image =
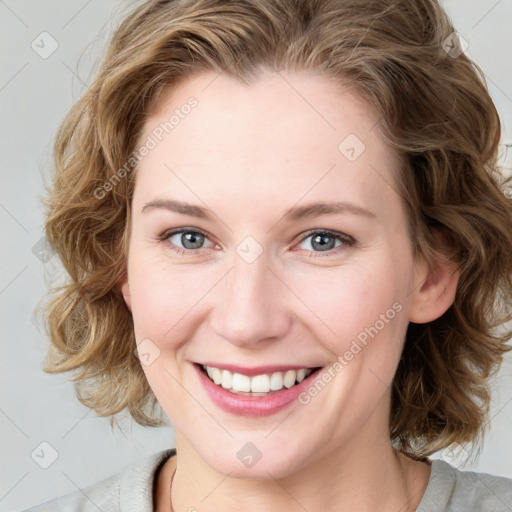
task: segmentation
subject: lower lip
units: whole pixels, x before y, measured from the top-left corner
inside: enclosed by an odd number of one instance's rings
[[[222,409],[233,414],[252,417],[259,416],[265,416],[274,414],[283,409],[297,399],[299,395],[312,385],[313,381],[319,374],[322,368],[319,369],[310,374],[306,379],[290,388],[283,388],[282,390],[266,396],[254,396],[238,395],[230,392],[212,382],[197,364],[193,364],[194,367],[205,390],[213,402]]]

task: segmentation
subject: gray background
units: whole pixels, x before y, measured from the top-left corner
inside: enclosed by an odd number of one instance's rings
[[[174,446],[174,433],[171,426],[159,429],[142,428],[124,416],[122,431],[111,432],[107,419],[98,417],[78,402],[68,375],[49,375],[42,371],[42,361],[48,343],[34,309],[43,302],[48,279],[62,274],[57,259],[43,252],[41,199],[51,166],[51,143],[57,127],[67,110],[79,97],[90,80],[95,65],[116,20],[134,5],[132,1],[97,0],[60,2],[0,0],[0,116],[1,120],[0,197],[0,304],[2,349],[0,383],[1,474],[0,483],[0,511],[15,511],[91,484],[157,451]],[[512,141],[512,0],[446,0],[444,4],[458,32],[470,44],[465,52],[482,67],[492,96],[502,117],[504,146]],[[512,358],[508,357],[493,385],[494,390],[490,428],[482,452],[463,466],[465,452],[437,454],[458,467],[512,477]],[[511,168],[512,146],[503,158]]]

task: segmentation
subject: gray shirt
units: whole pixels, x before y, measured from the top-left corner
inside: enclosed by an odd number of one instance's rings
[[[169,457],[176,454],[175,448],[156,453],[139,464],[133,464],[123,471],[85,488],[54,499],[29,509],[24,512],[98,512],[153,512],[153,486],[159,469]],[[431,475],[423,497],[416,512],[512,512],[512,479],[499,477],[484,473],[461,471],[441,460],[432,460]]]

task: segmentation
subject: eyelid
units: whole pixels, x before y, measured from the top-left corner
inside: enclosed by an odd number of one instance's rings
[[[167,230],[158,236],[158,240],[165,242],[172,236],[176,234],[185,233],[193,233],[200,234],[212,242],[212,244],[216,244],[211,239],[212,237],[206,232],[201,229],[197,228],[187,227],[183,227],[179,228],[175,228]],[[205,248],[202,248],[197,250],[189,249],[185,249],[178,247],[181,251],[191,253],[198,253]]]
[[[326,258],[338,256],[346,251],[351,246],[355,245],[356,241],[353,237],[344,233],[326,229],[317,228],[308,231],[301,236],[297,244],[301,244],[306,239],[314,235],[326,235],[340,241],[341,245],[325,251],[315,251],[303,249],[292,249],[295,251],[305,251],[309,254],[309,258]]]
[[[322,228],[316,228],[307,231],[301,235],[297,243],[299,244],[314,234],[324,235],[324,234],[341,241],[342,245],[336,248],[327,251],[306,251],[316,255],[312,257],[321,257],[336,254],[346,246],[353,246],[357,241],[352,237],[344,233]],[[215,245],[209,234],[201,229],[189,227],[182,227],[180,228],[175,228],[164,231],[158,238],[161,241],[165,242],[173,235],[181,233],[195,233],[200,234],[209,240]],[[199,253],[208,248],[201,248],[196,250],[178,247],[171,243],[173,251],[179,254],[190,254]]]
[[[347,245],[354,245],[356,241],[354,238],[349,235],[339,232],[327,229],[316,228],[308,231],[300,237],[299,242],[303,241],[310,236],[316,234],[327,234],[327,235],[340,240]]]

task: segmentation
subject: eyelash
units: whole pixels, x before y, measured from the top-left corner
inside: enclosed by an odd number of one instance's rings
[[[325,229],[319,229],[306,232],[299,240],[299,244],[308,238],[314,235],[326,235],[342,242],[342,245],[324,252],[325,256],[321,251],[308,251],[316,255],[311,257],[323,257],[330,256],[334,254],[338,254],[341,250],[346,250],[346,246],[353,246],[356,242],[352,237],[338,232]],[[170,237],[176,234],[185,233],[190,233],[199,234],[209,239],[206,233],[198,229],[180,228],[172,230],[166,231],[157,238],[162,242],[169,242],[172,251],[180,255],[190,255],[190,254],[199,252],[202,250],[185,249],[178,247],[169,241]]]

